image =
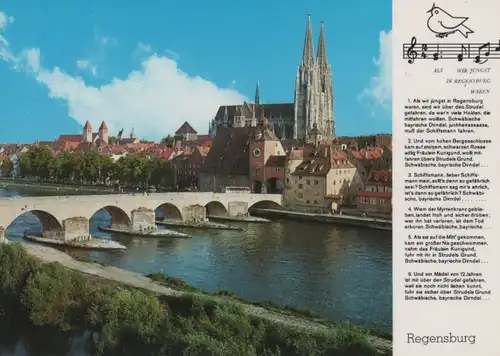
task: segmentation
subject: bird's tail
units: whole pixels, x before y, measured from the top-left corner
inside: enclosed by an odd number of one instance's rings
[[[471,29],[466,26],[462,24],[456,30],[462,34],[465,38],[468,38],[468,35],[474,33]]]

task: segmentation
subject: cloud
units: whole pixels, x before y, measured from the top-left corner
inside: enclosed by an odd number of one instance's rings
[[[9,44],[3,34],[6,27],[14,22],[14,18],[8,16],[2,12],[0,12],[0,59],[4,60],[13,61],[14,59],[13,55],[10,52],[9,48]]]
[[[77,67],[82,70],[87,70],[94,76],[98,75],[97,74],[97,65],[92,64],[92,61],[89,59],[79,59],[81,60],[77,60],[76,63]]]
[[[364,89],[360,97],[363,99],[368,97],[375,107],[380,107],[386,110],[391,110],[392,96],[392,30],[388,32],[381,31],[379,41],[379,57],[374,59],[374,63],[378,68],[378,74],[372,78],[368,87]]]
[[[206,133],[209,121],[215,114],[220,105],[240,104],[246,98],[241,94],[232,88],[221,88],[214,83],[197,76],[190,75],[182,71],[175,60],[164,55],[152,54],[143,59],[140,68],[129,73],[126,78],[115,78],[100,86],[88,85],[82,77],[72,76],[57,66],[51,69],[45,68],[40,63],[40,52],[37,48],[23,51],[23,69],[34,73],[37,82],[45,86],[48,90],[50,98],[64,101],[68,108],[68,115],[83,125],[88,120],[96,129],[104,119],[113,134],[122,128],[129,133],[133,127],[138,136],[157,140],[174,131],[185,121],[189,122],[201,133]],[[6,61],[13,62],[9,57],[0,57]],[[7,44],[6,51],[14,58],[9,49]]]

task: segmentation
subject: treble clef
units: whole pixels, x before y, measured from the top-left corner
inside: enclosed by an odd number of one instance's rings
[[[409,58],[408,63],[412,64],[415,60],[417,58],[418,54],[415,50],[415,47],[417,43],[417,41],[416,37],[412,37],[411,41],[410,46],[406,52],[406,53],[408,57]]]

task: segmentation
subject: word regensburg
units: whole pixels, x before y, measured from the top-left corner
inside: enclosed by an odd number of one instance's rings
[[[412,64],[418,59],[431,59],[435,61],[445,59],[452,59],[460,62],[466,59],[473,59],[474,62],[478,64],[484,64],[490,59],[500,59],[500,40],[498,40],[498,45],[496,42],[476,43],[417,43],[416,37],[412,37],[411,42],[403,44],[403,59],[408,59],[408,63]]]

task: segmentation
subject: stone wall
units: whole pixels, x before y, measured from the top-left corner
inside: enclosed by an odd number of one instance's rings
[[[185,221],[196,221],[205,220],[206,216],[206,208],[200,205],[191,205],[193,206],[188,206],[184,208],[182,214],[184,222]]]
[[[235,202],[229,202],[228,205],[228,215],[231,217],[245,215],[249,214],[248,213],[248,204],[249,203],[245,202],[233,201]]]
[[[6,239],[5,238],[5,230],[3,226],[0,226],[0,244],[4,243]]]
[[[74,217],[63,220],[62,224],[63,228],[63,233],[59,237],[66,241],[79,241],[83,240],[88,239],[90,234],[89,229],[89,220],[84,217]]]
[[[147,208],[139,207],[141,208],[136,209],[131,212],[132,228],[134,231],[145,230],[149,230],[156,229],[155,218],[155,211]]]

